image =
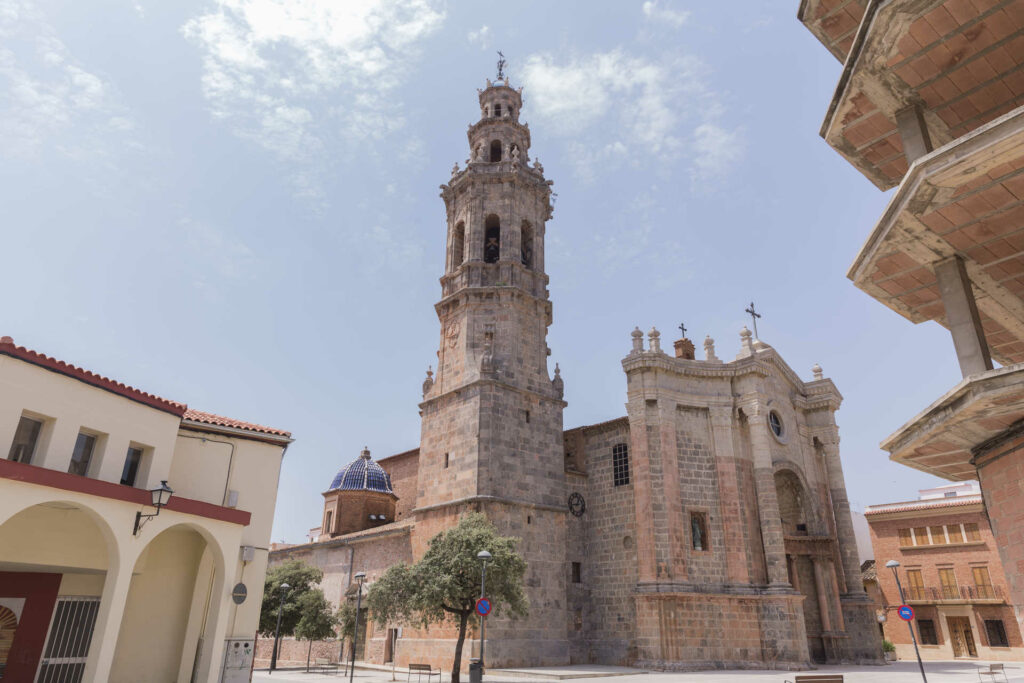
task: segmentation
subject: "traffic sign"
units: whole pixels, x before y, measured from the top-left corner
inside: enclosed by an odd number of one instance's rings
[[[486,616],[490,613],[491,609],[491,605],[490,600],[484,597],[480,597],[476,602],[476,609],[477,613],[481,616]]]
[[[910,621],[914,619],[914,611],[912,607],[908,605],[901,605],[897,611],[900,618],[905,621]]]

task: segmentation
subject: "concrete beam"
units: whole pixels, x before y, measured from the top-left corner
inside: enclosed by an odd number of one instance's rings
[[[941,297],[963,377],[991,370],[993,366],[971,285],[962,259],[957,256],[933,264],[938,283]]]
[[[908,164],[912,164],[917,159],[931,152],[933,147],[923,112],[919,105],[915,104],[894,112],[897,126]]]

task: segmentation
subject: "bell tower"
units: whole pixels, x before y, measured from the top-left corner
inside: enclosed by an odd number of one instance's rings
[[[519,118],[523,95],[499,71],[499,79],[479,91],[480,118],[467,129],[470,155],[463,169],[456,163],[449,181],[441,186],[447,221],[445,265],[441,279],[441,298],[435,306],[441,329],[436,375],[424,381],[417,500],[417,519],[430,518],[434,530],[453,524],[468,509],[484,511],[501,533],[521,537],[520,550],[529,564],[526,584],[531,616],[513,626],[501,618],[488,624],[488,664],[535,659],[537,664],[567,664],[565,531],[567,509],[562,430],[562,379],[549,376],[546,335],[553,318],[544,259],[546,225],[552,214],[551,185],[538,162],[529,163],[530,130]]]

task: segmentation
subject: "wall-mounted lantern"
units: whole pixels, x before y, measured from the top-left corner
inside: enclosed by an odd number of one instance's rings
[[[161,508],[166,506],[171,496],[174,492],[168,485],[166,480],[162,480],[161,485],[157,488],[150,490],[151,500],[152,506],[156,508],[156,513],[144,515],[139,511],[137,512],[134,526],[133,535],[137,535],[138,533],[149,518],[158,516]]]

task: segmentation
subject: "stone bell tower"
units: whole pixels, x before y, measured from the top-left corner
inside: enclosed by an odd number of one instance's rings
[[[522,96],[499,71],[499,79],[479,92],[480,119],[468,128],[470,156],[464,169],[455,164],[450,181],[440,187],[447,218],[445,269],[441,278],[442,298],[435,306],[441,329],[436,376],[424,381],[417,501],[418,519],[437,519],[428,527],[441,530],[469,508],[485,512],[503,534],[521,537],[520,549],[529,564],[526,582],[531,615],[512,626],[500,618],[488,624],[488,663],[535,661],[539,664],[568,663],[565,605],[566,573],[565,556],[566,492],[562,438],[562,379],[548,375],[546,334],[553,317],[544,265],[546,223],[552,215],[550,184],[538,162],[529,165],[530,130],[519,120]]]

